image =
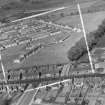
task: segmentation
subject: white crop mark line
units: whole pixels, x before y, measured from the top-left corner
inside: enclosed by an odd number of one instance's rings
[[[80,7],[79,3],[78,2],[77,6],[79,13],[80,18],[83,30],[83,33],[86,45],[88,53],[90,63],[91,67],[91,72],[94,73],[94,69],[91,56],[89,49],[89,48],[86,35],[85,26],[84,25],[82,13]]]
[[[5,71],[4,66],[2,62],[1,52],[0,54],[0,60],[2,72],[3,72],[4,80],[6,84],[8,95],[9,93],[9,86],[7,84],[6,74]]]
[[[32,105],[34,98],[37,94],[39,90],[38,88],[33,96],[31,101],[29,105]]]
[[[40,16],[53,12],[57,12],[55,11],[66,9],[68,7],[62,7],[58,8],[45,12],[34,15],[23,18],[12,21],[13,22],[18,22],[19,21],[28,19]]]
[[[24,92],[27,92],[32,91],[36,89],[40,89],[45,88],[48,86],[52,86],[58,84],[68,82],[70,81],[70,79],[66,79],[61,81],[56,82],[46,85],[38,87],[33,89],[29,89]]]

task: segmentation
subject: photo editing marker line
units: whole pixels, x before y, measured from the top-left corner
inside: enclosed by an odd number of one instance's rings
[[[12,21],[12,22],[16,22],[28,19],[33,18],[44,15],[50,13],[54,12],[68,8],[66,7],[60,7],[55,9],[54,9],[41,13],[30,16],[23,18]]]
[[[77,6],[79,13],[80,18],[83,30],[83,33],[86,45],[89,58],[91,68],[91,72],[94,73],[94,69],[91,56],[89,49],[88,43],[87,40],[86,33],[83,20],[82,14],[79,3],[78,2]]]
[[[30,101],[29,105],[32,105],[34,101],[34,99],[37,94],[39,90],[38,88],[32,98],[31,103]]]
[[[67,79],[60,81],[48,84],[49,85],[39,86],[39,87],[26,90],[24,93],[26,93],[30,91],[32,91],[36,89],[40,89],[45,88],[48,86],[52,86],[58,84],[68,82],[70,81],[70,79]]]
[[[1,52],[0,54],[0,61],[2,72],[3,72],[4,80],[6,84],[8,95],[9,93],[9,88],[7,84],[6,74],[5,71],[2,61]]]

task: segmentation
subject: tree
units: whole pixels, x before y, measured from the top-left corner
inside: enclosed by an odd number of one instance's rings
[[[21,1],[26,3],[30,1],[31,0],[21,0]]]
[[[60,13],[60,16],[63,17],[64,17],[64,13]]]
[[[77,61],[78,60],[83,56],[87,54],[87,50],[85,40],[83,37],[80,41],[75,44],[76,45],[72,47],[68,52],[68,59],[71,61]],[[101,25],[99,25],[98,29],[94,31],[89,33],[89,35],[87,35],[87,40],[90,52],[96,45],[97,47],[97,44],[101,38],[105,35],[105,20],[104,20]]]

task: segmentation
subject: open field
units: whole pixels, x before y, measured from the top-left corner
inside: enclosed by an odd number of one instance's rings
[[[83,33],[82,32],[80,33],[74,32],[70,31],[72,32],[68,32],[67,36],[68,35],[70,34],[70,37],[62,43],[54,44],[47,47],[43,48],[37,53],[36,53],[32,55],[24,61],[19,64],[15,64],[13,61],[18,58],[20,54],[24,54],[22,53],[26,52],[24,49],[26,45],[20,45],[16,47],[8,48],[5,52],[4,50],[2,57],[3,55],[3,62],[6,70],[7,69],[16,68],[20,67],[31,66],[37,64],[41,65],[44,64],[62,63],[65,63],[69,62],[67,55],[68,50],[77,42],[83,37]],[[98,25],[100,25],[102,21],[105,17],[105,12],[104,11],[85,14],[83,14],[83,15],[86,31],[88,33],[93,31],[97,29]],[[60,20],[53,21],[58,24],[67,25],[74,28],[78,28],[82,29],[80,19],[78,15],[73,15],[75,16],[65,16],[59,19]],[[46,39],[48,40],[52,42],[53,42],[53,38],[49,38],[51,39]],[[39,43],[41,41],[35,41],[35,43]],[[45,35],[41,34],[39,35],[43,36]],[[45,42],[46,42],[46,40],[42,40]],[[89,7],[89,6],[90,5],[86,6]],[[61,38],[63,38],[62,35]],[[92,5],[91,2],[90,4]],[[38,34],[34,35],[35,36]],[[8,42],[11,43],[13,42]],[[83,5],[82,3],[81,5]],[[75,7],[76,9],[76,6]],[[56,12],[55,13],[56,15]],[[46,36],[46,33],[45,34]]]
[[[66,1],[62,0],[52,0],[54,1],[50,0],[43,0],[45,1],[41,0],[28,0],[27,2],[23,2],[26,0],[21,1],[23,0],[12,0],[10,1],[6,0],[2,1],[4,0],[0,0],[0,7],[1,5],[0,12],[0,20],[5,19],[9,20],[14,19],[20,18],[22,17],[34,14],[36,14],[36,12],[34,11],[43,10],[41,11],[48,9],[55,8],[63,6],[71,6],[76,3],[75,2],[74,0],[64,0]],[[86,3],[86,4],[82,6],[84,7],[85,5],[85,8],[92,5],[92,4],[97,3],[95,2],[100,0],[91,0],[93,1],[89,0],[78,0],[79,3]],[[32,14],[30,13],[31,14],[26,14],[26,12],[30,12],[31,11],[33,11]]]
[[[45,1],[41,0],[33,0],[33,2],[22,2],[21,0],[17,0],[16,2],[16,0],[12,0],[11,2],[6,1],[7,0],[3,1],[1,0],[1,3],[0,4],[3,4],[4,3],[4,5],[1,5],[0,12],[0,17],[1,19],[7,17],[9,17],[15,15],[19,13],[27,12],[31,10],[37,11],[35,10],[41,10],[45,9],[54,8],[67,5],[72,4],[72,0],[65,0],[67,1],[60,0],[56,0],[58,1],[54,0],[53,1],[51,0],[43,0]],[[4,1],[5,2],[7,3],[5,5]]]
[[[84,14],[83,17],[85,28],[86,32],[88,33],[93,31],[97,29],[97,28],[105,18],[105,13],[103,10],[102,12],[90,13]],[[58,25],[59,23],[63,24],[68,25],[75,27],[78,26],[78,28],[82,28],[81,27],[80,17],[78,15],[76,16],[68,16],[57,21]]]
[[[49,46],[42,49],[35,54],[26,59],[25,61],[21,62],[21,64],[15,64],[13,63],[14,59],[19,58],[17,57],[21,54],[19,53],[25,52],[21,49],[25,47],[20,46],[22,47],[11,48],[9,49],[5,52],[4,53],[2,57],[3,57],[3,62],[5,66],[6,69],[9,69],[13,67],[18,68],[16,67],[22,66],[22,67],[26,66],[30,66],[38,64],[38,65],[47,64],[63,63],[68,62],[67,53],[68,49],[69,51],[70,46],[68,46],[68,44],[72,45],[74,44],[73,42],[79,39],[79,37],[75,38],[75,37],[79,35],[77,34],[73,33],[69,34],[71,35],[71,37],[67,39],[64,43],[60,43],[52,45]],[[11,55],[6,55],[9,54]]]
[[[23,97],[20,103],[19,100],[16,105],[37,105],[37,101],[41,100],[40,105],[63,105],[67,105],[73,103],[75,104],[77,98],[81,101],[85,95],[85,100],[89,100],[89,105],[95,105],[98,98],[102,98],[102,102],[105,103],[104,99],[105,97],[105,77],[90,77],[83,78],[88,75],[95,75],[90,72],[90,65],[85,63],[78,64],[78,60],[76,63],[79,65],[75,65],[74,62],[71,63],[68,58],[68,52],[82,37],[83,39],[83,33],[80,18],[77,9],[76,5],[71,5],[73,2],[73,0],[27,0],[27,2],[23,2],[26,0],[11,0],[11,2],[6,0],[0,0],[0,6],[4,8],[0,8],[0,20],[4,17],[13,18],[13,20],[19,16],[20,13],[20,19],[23,15],[22,12],[28,12],[27,16],[33,14],[38,10],[43,13],[46,9],[48,10],[54,8],[65,6],[70,6],[66,9],[62,10],[46,14],[46,15],[23,20],[17,22],[9,23],[3,26],[0,26],[0,49],[2,57],[1,56],[4,67],[7,74],[8,81],[14,80],[19,81],[19,84],[16,84],[9,86],[12,91],[16,90],[16,95],[18,92],[23,93]],[[105,18],[105,13],[104,9],[105,1],[99,2],[101,0],[79,0],[83,14],[83,18],[87,36],[91,32],[95,31]],[[37,87],[39,84],[44,85],[52,83],[52,79],[49,77],[54,77],[57,83],[59,78],[60,84],[49,87],[45,86],[45,88],[41,89],[36,92],[35,90],[28,93],[25,92],[25,90],[28,86],[28,89]],[[67,76],[72,75],[70,74],[74,75],[71,80],[67,83],[62,83],[61,81],[63,76]],[[99,42],[97,46],[105,47],[105,37],[101,38],[103,39],[98,40]],[[31,79],[33,78],[37,78],[39,82],[32,83],[32,80],[30,88],[27,79]],[[79,76],[79,74],[87,74],[82,78],[75,78],[75,74]],[[5,89],[7,93],[5,86],[0,86],[0,90]],[[47,82],[43,81],[41,78],[45,79],[49,79]],[[21,80],[26,81],[25,84],[21,84]],[[0,79],[3,79],[3,75],[0,73]],[[101,66],[105,65],[105,61],[104,63],[100,63]],[[89,56],[84,57],[80,59],[85,59]],[[74,50],[79,54],[78,50]],[[0,72],[2,68],[0,64]],[[4,97],[1,94],[0,97]],[[97,6],[99,8],[96,10]],[[92,12],[87,12],[88,10]],[[0,99],[0,104],[2,101]]]

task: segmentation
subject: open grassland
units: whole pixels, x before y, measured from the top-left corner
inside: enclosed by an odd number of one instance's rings
[[[103,19],[104,21],[105,16],[105,12],[103,10],[102,12],[98,12],[94,13],[83,14],[83,18],[85,27],[87,33],[91,32],[97,29],[97,25],[98,27],[101,23]],[[81,28],[81,24],[79,15],[75,15],[77,16],[68,16],[57,21],[57,23],[59,23],[67,25],[74,27],[75,27],[79,26],[77,27]]]
[[[65,42],[59,44],[48,46],[50,47],[46,47],[40,50],[38,53],[34,54],[25,60],[26,61],[21,62],[21,64],[16,64],[12,61],[20,56],[18,55],[24,52],[23,50],[24,46],[20,46],[13,48],[8,49],[6,53],[4,53],[3,57],[3,61],[5,68],[5,69],[9,69],[14,68],[30,66],[38,64],[39,65],[60,63],[64,63],[69,62],[67,55],[68,50],[73,46],[83,37],[83,32],[79,33],[69,32],[71,33],[67,33],[71,35],[72,36],[68,38]],[[85,14],[87,13],[83,14],[83,15],[86,31],[88,33],[93,31],[97,29],[98,25],[100,25],[102,21],[105,17],[105,12],[103,11],[100,12],[92,13]],[[68,15],[63,17],[58,20],[54,21],[56,23],[68,25],[72,27],[80,28],[82,29],[80,20],[79,15],[71,16]],[[10,55],[7,54],[10,53]]]
[[[71,45],[72,46],[76,43],[73,43],[77,41],[82,37],[77,37],[78,35],[80,36],[83,34],[79,34],[71,32],[71,37],[70,37],[63,43],[61,43],[53,45],[43,48],[39,51],[28,58],[24,61],[19,64],[16,64],[12,61],[14,61],[14,59],[18,58],[21,53],[24,52],[22,49],[24,46],[17,47],[15,48],[11,48],[7,50],[7,51],[2,54],[5,54],[1,57],[3,57],[3,62],[6,69],[14,68],[23,67],[35,65],[53,64],[58,63],[66,63],[68,62],[67,53]],[[9,55],[6,54],[11,54]]]
[[[11,55],[7,56],[9,55],[4,54],[3,57],[3,62],[5,66],[5,69],[9,69],[14,68],[23,67],[30,66],[38,64],[39,65],[47,64],[60,63],[64,63],[69,62],[68,58],[67,57],[67,53],[70,48],[74,45],[83,37],[83,33],[74,33],[72,32],[70,33],[71,37],[70,37],[64,42],[62,44],[52,45],[48,47],[42,49],[37,53],[31,56],[24,61],[20,63],[22,64],[14,64],[14,59],[18,58],[20,53],[22,53],[22,48],[23,48],[22,46],[17,48],[17,47],[12,49],[11,47],[9,51],[7,51],[7,53],[12,51]],[[100,14],[104,14],[102,13],[96,13],[96,15],[94,15],[90,14],[92,15],[85,14],[84,17],[85,17],[89,20],[87,21],[85,20],[85,27],[87,26],[87,29],[92,31],[96,29],[99,24],[100,24],[102,20],[99,18],[101,18]],[[80,20],[79,22],[75,22],[76,21],[76,17],[74,21],[75,26],[78,26],[76,25],[80,24]],[[67,21],[70,21],[70,19],[65,18],[66,21],[62,21],[66,23],[65,24],[69,23]],[[99,20],[96,23],[95,23],[95,19],[96,20]],[[92,24],[93,28],[93,29],[90,28]],[[93,19],[91,17],[93,16]],[[78,19],[79,21],[79,16]],[[96,24],[97,24],[97,26],[95,25]],[[103,18],[103,16],[101,17]],[[73,17],[73,19],[71,21],[74,19]],[[93,20],[94,20],[93,22],[92,20]],[[71,26],[71,23],[70,24]],[[87,24],[86,23],[87,22]]]
[[[6,0],[3,1],[3,0],[0,1],[1,2],[0,5],[1,3],[0,14],[0,19],[2,19],[6,17],[14,16],[15,17],[19,17],[15,15],[18,14],[16,15],[21,15],[17,13],[20,13],[27,12],[31,10],[35,11],[38,10],[42,10],[52,8],[56,8],[62,6],[71,5],[73,0],[64,0],[66,1],[62,0],[31,0],[28,2],[23,2],[23,0],[14,0],[10,1]]]
[[[12,1],[6,0],[0,0],[0,20],[4,19],[8,19],[11,20],[11,18],[14,19],[21,18],[27,16],[33,15],[33,13],[36,14],[36,12],[34,11],[41,10],[55,8],[63,6],[73,6],[71,5],[75,4],[75,0],[64,0],[66,1],[62,0],[10,0]],[[86,8],[86,7],[90,6],[94,3],[97,3],[95,2],[100,0],[91,0],[93,1],[89,0],[78,0],[78,2],[82,4],[82,3],[85,5],[81,5]],[[26,14],[23,13],[25,12],[29,12],[32,11],[32,15],[31,13],[29,14],[24,13]]]

